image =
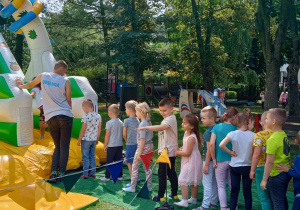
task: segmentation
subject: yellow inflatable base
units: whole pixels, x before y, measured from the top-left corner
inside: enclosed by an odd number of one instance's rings
[[[99,199],[94,197],[70,192],[67,194],[62,190],[53,186],[46,182],[38,182],[43,179],[47,179],[51,173],[51,166],[52,156],[54,149],[54,144],[48,131],[45,134],[45,139],[39,141],[40,131],[35,129],[34,132],[34,144],[29,146],[17,147],[1,142],[0,143],[0,209],[79,209],[92,203],[97,201]],[[81,148],[77,144],[77,139],[72,138],[70,144],[70,149],[67,170],[78,168],[82,166]],[[99,142],[96,148],[96,163],[105,162],[106,155],[103,151],[103,144]],[[19,186],[26,185],[31,183],[35,183],[30,185],[22,187],[16,187]]]

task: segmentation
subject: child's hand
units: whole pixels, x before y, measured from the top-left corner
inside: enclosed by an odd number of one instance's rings
[[[204,174],[208,174],[208,171],[209,167],[208,166],[204,166],[203,171]]]
[[[97,139],[96,144],[97,145],[98,145],[99,141]]]
[[[107,153],[107,147],[104,147],[104,152]]]
[[[216,168],[217,168],[217,161],[215,160],[213,160],[213,167]]]
[[[136,157],[137,161],[141,161],[142,160],[140,156],[138,156]]]
[[[16,78],[16,86],[19,87],[19,86],[24,84],[23,80],[20,78]]]
[[[236,157],[238,155],[234,152],[236,151],[231,151],[230,154],[232,157]]]
[[[289,170],[289,169],[286,165],[278,163],[280,164],[276,166],[276,169],[280,171],[278,172],[288,172]]]
[[[180,156],[179,154],[180,150],[176,150],[178,151],[175,151],[175,157]]]
[[[183,150],[183,146],[179,148],[179,151],[182,151]]]
[[[249,179],[254,179],[255,171],[250,171],[249,177],[251,178]]]
[[[80,146],[81,146],[81,140],[78,140],[77,145]]]
[[[260,185],[262,190],[267,190],[266,185],[267,185],[267,181],[263,180],[262,181]]]

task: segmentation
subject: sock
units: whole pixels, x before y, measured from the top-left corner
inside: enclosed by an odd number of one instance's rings
[[[191,201],[197,201],[197,198],[194,198],[192,197],[188,200]]]

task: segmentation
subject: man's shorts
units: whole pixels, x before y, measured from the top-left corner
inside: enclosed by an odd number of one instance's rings
[[[125,162],[128,163],[133,163],[134,156],[137,149],[137,145],[126,145],[126,158]]]
[[[40,111],[39,121],[45,121],[44,111],[43,110],[43,106],[41,106],[39,107]]]

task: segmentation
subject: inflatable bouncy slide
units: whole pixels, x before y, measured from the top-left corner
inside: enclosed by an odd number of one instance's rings
[[[1,33],[0,34],[0,166],[1,170],[0,177],[0,209],[51,209],[58,205],[65,209],[78,209],[96,201],[94,197],[72,193],[67,194],[45,182],[34,184],[34,181],[48,178],[51,172],[51,163],[54,145],[49,133],[45,133],[45,140],[38,140],[39,136],[39,111],[36,106],[35,100],[31,97],[29,91],[19,89],[16,85],[16,78],[21,78],[26,82],[30,81],[33,77],[43,72],[52,72],[56,61],[53,55],[52,47],[45,27],[42,21],[38,16],[42,9],[42,4],[40,0],[0,0],[0,4],[4,7],[0,13],[4,19],[12,15],[16,21],[10,26],[10,30],[15,33],[24,35],[30,49],[31,60],[25,76],[12,54]],[[81,127],[81,119],[84,114],[82,107],[83,100],[90,99],[94,102],[94,110],[98,112],[97,95],[86,78],[77,76],[68,77],[71,83],[72,97],[72,107],[74,115],[72,138],[70,145],[70,153],[68,163],[67,170],[78,168],[82,166],[80,148],[76,145]],[[98,165],[101,162],[105,162],[105,155],[103,152],[103,144],[99,143],[96,149],[96,160]],[[35,204],[23,202],[25,197],[28,200],[33,200]],[[15,186],[28,185],[20,188]],[[38,190],[39,196],[35,195]],[[21,191],[23,197],[20,198]]]

